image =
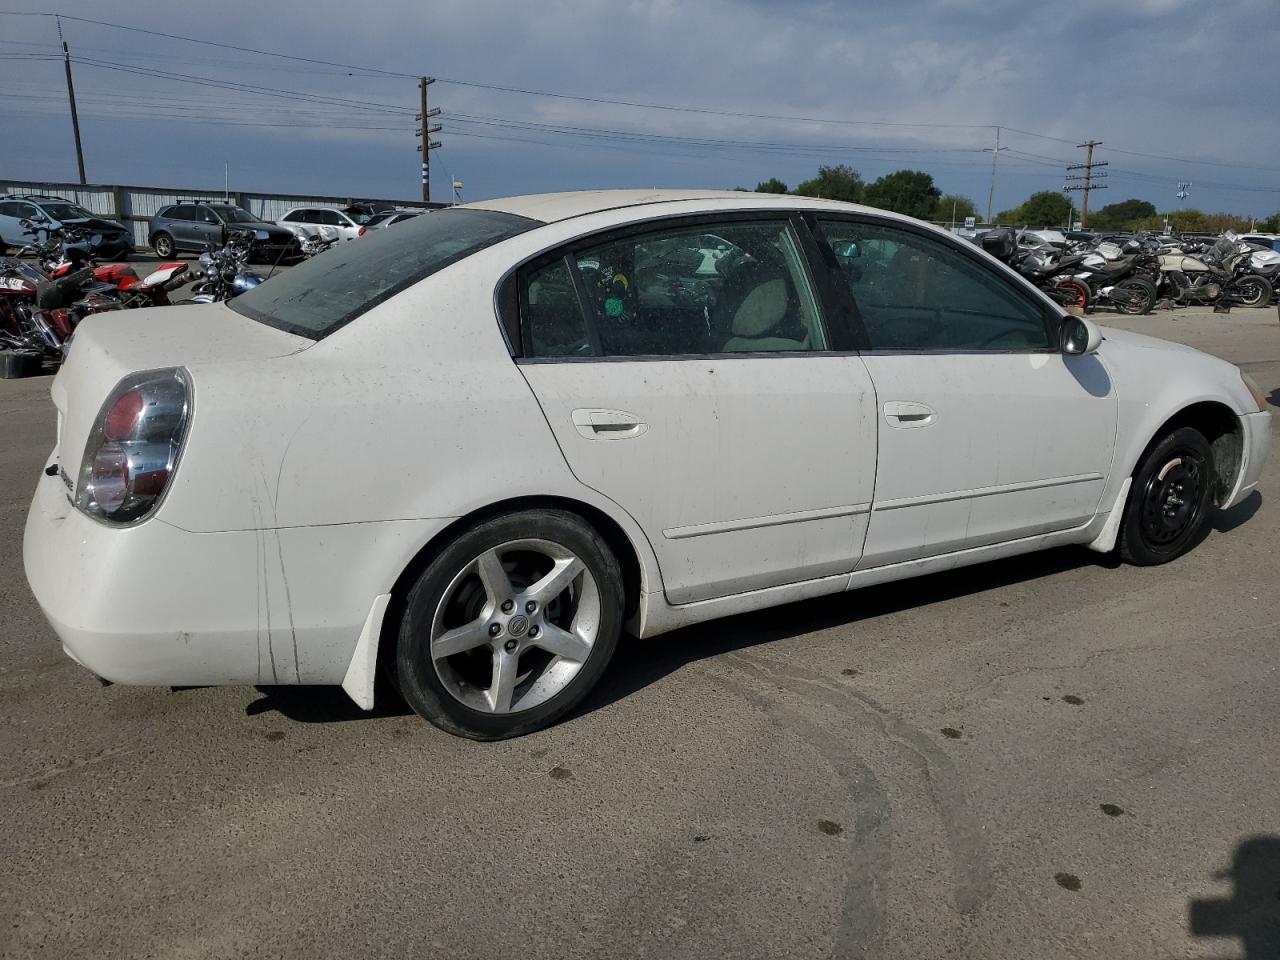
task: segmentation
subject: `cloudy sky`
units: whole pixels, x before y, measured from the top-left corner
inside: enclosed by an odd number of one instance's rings
[[[1188,206],[1261,215],[1280,210],[1280,60],[1280,5],[1274,0],[1081,0],[1066,4],[1016,0],[905,0],[862,2],[716,0],[517,3],[492,0],[282,0],[196,4],[154,0],[56,0],[50,5],[11,0],[8,10],[48,11],[331,63],[263,56],[71,19],[61,22],[72,53],[89,181],[220,189],[227,161],[233,189],[412,198],[420,193],[414,124],[418,74],[436,77],[430,101],[443,109],[442,149],[432,153],[433,198],[445,199],[452,179],[463,180],[463,198],[605,186],[748,186],[774,175],[793,185],[825,163],[848,163],[870,179],[903,166],[928,171],[944,191],[965,194],[985,209],[996,125],[1002,127],[995,209],[1011,208],[1035,190],[1062,189],[1065,163],[1084,159],[1077,142],[1101,139],[1110,185],[1090,205],[1138,197],[1172,210],[1178,181],[1192,181]],[[75,163],[55,21],[48,16],[0,16],[0,176],[74,180]]]

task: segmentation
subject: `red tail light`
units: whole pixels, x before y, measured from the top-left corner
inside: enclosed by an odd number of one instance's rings
[[[132,434],[145,405],[143,395],[136,389],[125,392],[113,401],[104,418],[103,433],[107,439],[117,441],[125,440]]]
[[[366,228],[364,226],[360,226],[357,237],[364,236],[366,232]]]
[[[153,510],[164,493],[177,464],[189,420],[191,397],[186,372],[178,368],[133,374],[120,382],[104,404],[87,441],[75,495],[76,507],[101,520],[121,524],[139,521]]]

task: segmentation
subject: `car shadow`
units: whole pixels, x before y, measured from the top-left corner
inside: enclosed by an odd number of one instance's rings
[[[696,661],[836,627],[849,626],[889,614],[1001,588],[1084,567],[1113,567],[1119,564],[1112,556],[1092,553],[1077,547],[1065,547],[860,589],[707,622],[647,639],[625,638],[604,678],[575,713],[585,714],[617,702]]]
[[[1249,521],[1258,512],[1264,500],[1258,491],[1254,490],[1250,495],[1229,510],[1216,510],[1211,514],[1207,526],[1218,533],[1227,533]]]
[[[394,691],[382,688],[381,684],[375,696],[375,708],[371,711],[365,711],[355,704],[340,686],[256,686],[255,690],[262,696],[245,707],[245,716],[255,716],[267,713],[276,713],[289,720],[301,723],[338,723],[380,719],[410,715],[413,711]]]

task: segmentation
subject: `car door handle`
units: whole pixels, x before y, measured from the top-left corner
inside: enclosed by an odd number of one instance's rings
[[[590,440],[613,440],[635,438],[647,432],[648,426],[641,418],[628,412],[619,410],[594,408],[581,408],[572,410],[572,421],[579,434]]]
[[[901,401],[889,401],[884,404],[883,409],[885,418],[890,425],[899,428],[911,428],[927,426],[936,420],[936,413],[933,409],[922,403]]]

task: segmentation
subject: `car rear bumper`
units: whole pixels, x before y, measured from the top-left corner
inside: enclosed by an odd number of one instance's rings
[[[193,534],[153,517],[133,527],[108,527],[73,508],[61,478],[42,475],[26,522],[23,551],[26,574],[35,598],[69,656],[103,679],[126,684],[181,685],[342,683],[362,629],[377,596],[385,594],[421,546],[449,521],[413,521]]]
[[[1265,410],[1257,413],[1245,415],[1239,418],[1242,426],[1243,438],[1240,467],[1235,486],[1227,500],[1221,506],[1225,509],[1236,505],[1249,496],[1257,487],[1271,444],[1271,414]]]

